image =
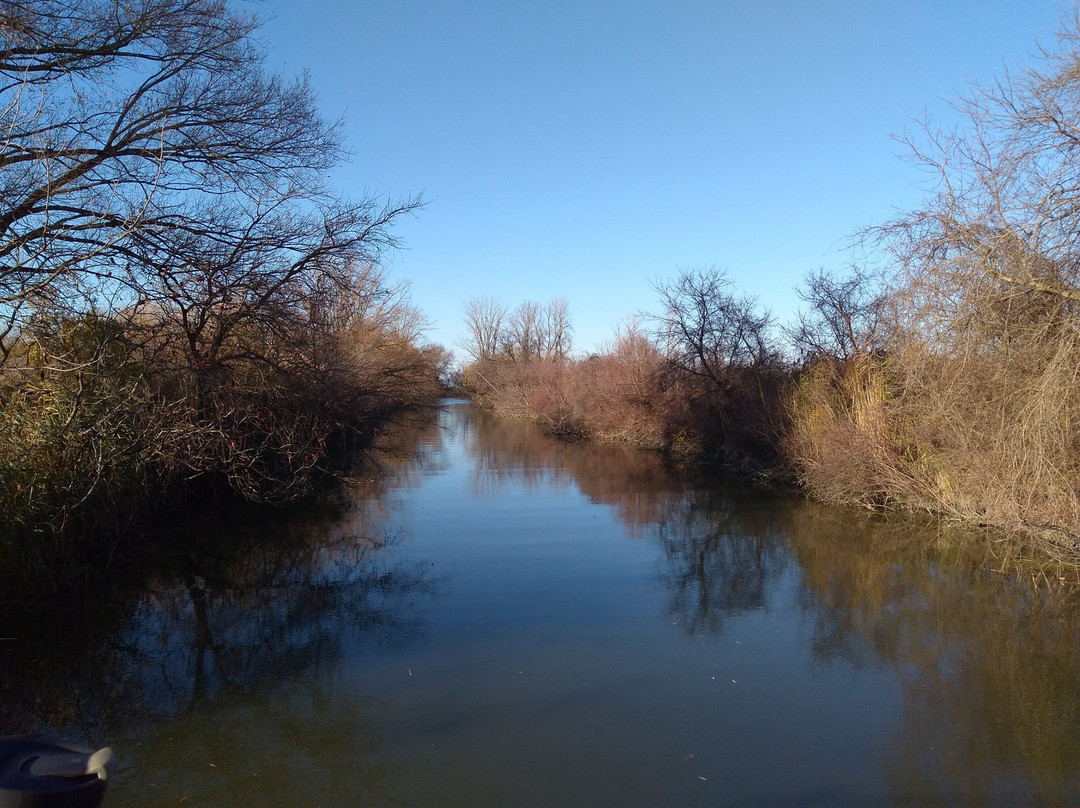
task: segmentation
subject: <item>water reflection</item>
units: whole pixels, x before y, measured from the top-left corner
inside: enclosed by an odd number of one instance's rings
[[[548,441],[539,431],[472,411],[467,434],[475,461],[475,490],[493,497],[510,476],[530,487],[572,485],[595,502],[610,505],[631,536],[654,535],[665,555],[661,575],[671,612],[686,633],[719,636],[732,617],[768,607],[770,598],[782,596],[784,573],[797,572],[799,604],[809,629],[808,648],[817,665],[889,670],[899,677],[903,694],[903,720],[892,741],[887,778],[897,804],[1012,804],[1036,799],[1040,804],[1073,804],[1080,793],[1080,613],[1076,592],[1062,588],[1034,590],[1031,584],[995,575],[984,536],[965,537],[910,520],[864,517],[787,497],[704,481],[674,468],[658,456],[607,447],[568,446]]]
[[[0,735],[37,731],[45,726],[74,738],[113,737],[147,721],[178,718],[217,698],[250,691],[266,684],[314,673],[338,661],[356,639],[383,644],[400,642],[421,629],[412,605],[434,592],[436,583],[429,572],[414,565],[388,559],[385,550],[399,540],[387,527],[389,515],[399,506],[402,487],[436,471],[441,434],[430,417],[384,441],[356,463],[346,486],[334,486],[306,505],[270,510],[233,505],[191,520],[160,524],[122,564],[137,568],[138,586],[101,593],[96,599],[27,610],[7,609],[0,616]]]
[[[529,425],[500,418],[489,412],[465,406],[456,409],[462,420],[462,439],[466,454],[472,459],[471,493],[478,497],[495,497],[507,483],[513,482],[532,490],[545,486],[553,486],[555,490],[567,492],[572,481],[572,475],[568,475],[564,464],[565,448],[545,437],[540,430]]]
[[[938,805],[1074,805],[1080,793],[1080,612],[1075,591],[1063,588],[1036,589],[1029,583],[992,573],[983,540],[941,535],[935,543],[933,530],[910,521],[863,518],[797,501],[766,514],[720,496],[699,494],[679,500],[658,528],[668,567],[663,576],[675,612],[687,632],[721,632],[727,620],[747,610],[762,609],[782,591],[778,582],[786,568],[797,567],[801,580],[799,600],[810,629],[809,648],[818,665],[887,670],[898,676],[903,695],[903,718],[890,741],[886,772],[895,804]]]
[[[789,566],[790,558],[786,537],[773,511],[746,508],[747,500],[753,501],[754,491],[741,491],[743,499],[738,499],[728,490],[716,490],[696,490],[667,503],[657,521],[657,535],[665,556],[666,567],[661,577],[670,592],[670,611],[677,615],[684,630],[690,634],[702,633],[716,635],[723,629],[725,618],[747,611],[764,608],[778,576]]]
[[[937,544],[909,525],[865,519],[854,530],[826,509],[804,506],[797,513],[791,548],[803,571],[807,595],[816,617],[815,651],[825,663],[860,646],[858,657],[897,672],[904,692],[904,719],[896,736],[889,774],[892,793],[929,804],[1013,804],[1074,805],[1080,792],[1080,621],[1076,591],[1060,587],[1035,589],[1030,583],[991,573],[983,541],[957,542],[955,535]]]
[[[143,698],[146,711],[158,717],[171,717],[191,709],[199,700],[211,699],[223,693],[249,690],[266,678],[290,678],[334,663],[341,657],[343,638],[358,633],[396,636],[413,629],[400,603],[429,587],[420,571],[380,565],[375,555],[383,544],[360,538],[354,545],[331,547],[303,544],[244,554],[240,563],[226,566],[189,555],[183,559],[182,583],[162,584],[135,602],[126,626],[117,636],[117,660],[123,667],[122,678]]]
[[[817,506],[793,495],[758,491],[644,452],[553,442],[529,426],[456,405],[385,440],[343,487],[306,508],[275,512],[269,523],[249,512],[185,527],[185,539],[127,594],[40,615],[6,615],[0,640],[0,734],[46,726],[127,744],[140,778],[116,790],[115,805],[175,804],[181,795],[201,804],[440,805],[958,805],[1075,804],[1080,793],[1080,600],[1074,590],[1041,588],[991,572],[983,537],[944,536],[910,520],[873,518]]]
[[[579,491],[595,503],[611,506],[630,536],[641,537],[659,521],[672,495],[691,489],[695,484],[691,477],[678,473],[676,464],[656,453],[637,451],[617,446],[556,442],[535,426],[505,419],[472,407],[462,407],[454,415],[454,422],[461,421],[467,455],[472,461],[471,489],[475,496],[495,497],[512,481],[534,491],[542,487],[557,492]]]
[[[676,469],[657,456],[609,447],[566,446],[549,441],[536,430],[471,412],[469,439],[475,458],[476,490],[493,497],[509,476],[529,486],[553,485],[563,489],[568,481],[595,502],[610,505],[631,536],[654,535],[665,555],[661,579],[668,593],[668,607],[686,634],[719,636],[730,618],[768,607],[770,599],[782,596],[784,574],[796,572],[799,604],[809,629],[808,648],[817,665],[888,670],[898,676],[903,692],[903,721],[891,744],[887,779],[897,804],[1009,804],[1017,798],[1048,804],[1073,804],[1080,793],[1080,610],[1076,591],[1063,588],[1034,589],[1031,581],[1011,580],[996,573],[984,536],[966,537],[911,520],[864,517],[787,497],[703,481]]]

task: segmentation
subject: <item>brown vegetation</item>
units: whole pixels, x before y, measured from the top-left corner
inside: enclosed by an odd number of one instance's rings
[[[1072,558],[1077,555],[1080,532],[1080,387],[1077,374],[1080,367],[1080,257],[1075,248],[1080,225],[1076,120],[1080,119],[1080,27],[1075,19],[1060,38],[1060,49],[1045,54],[1041,64],[977,92],[959,106],[968,126],[947,134],[926,129],[922,140],[910,139],[917,160],[937,173],[940,185],[923,207],[866,234],[892,257],[895,274],[887,296],[890,315],[875,344],[888,348],[885,356],[834,357],[806,373],[794,398],[795,422],[791,445],[808,487],[826,498],[925,509],[1039,538],[1043,547]]]
[[[619,330],[609,348],[579,360],[562,352],[522,351],[517,330],[500,326],[507,318],[494,314],[506,309],[489,300],[470,301],[465,310],[471,338],[465,349],[475,360],[464,369],[464,383],[476,399],[505,415],[538,421],[553,434],[627,444],[684,455],[717,457],[743,466],[760,467],[776,463],[776,440],[784,424],[779,402],[786,374],[770,344],[768,334],[769,317],[754,301],[726,294],[730,281],[722,271],[683,271],[673,283],[659,286],[666,313],[654,319],[660,326],[652,333],[641,320],[632,320]],[[498,353],[484,352],[482,345],[501,345]]]
[[[400,407],[431,400],[438,392],[446,352],[419,344],[423,321],[379,265],[381,253],[395,245],[391,225],[419,204],[335,197],[321,179],[345,154],[336,128],[320,119],[309,86],[267,73],[253,36],[258,23],[222,0],[148,0],[130,7],[101,0],[5,3],[0,19],[0,268],[0,567],[50,578],[82,569],[79,548],[84,544],[99,557],[102,538],[115,536],[135,515],[161,502],[178,483],[196,481],[252,499],[277,501],[301,495],[334,439]]]
[[[810,272],[799,291],[807,309],[786,329],[786,352],[774,340],[770,317],[754,301],[736,294],[723,271],[685,270],[656,286],[660,311],[616,337],[611,348],[582,359],[475,350],[465,377],[477,397],[502,412],[539,421],[556,433],[715,455],[739,464],[784,466],[820,499],[870,507],[921,510],[996,528],[1034,542],[1063,560],[1080,557],[1080,203],[1080,19],[1073,19],[1036,67],[1008,76],[957,105],[967,125],[944,133],[928,127],[908,141],[917,160],[940,180],[922,207],[862,234],[878,270],[857,264],[840,273]],[[488,317],[484,334],[497,342],[506,318]]]

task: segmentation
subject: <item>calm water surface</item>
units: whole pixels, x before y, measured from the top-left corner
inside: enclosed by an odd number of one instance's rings
[[[405,429],[381,454],[382,472],[359,474],[346,491],[271,518],[231,513],[210,524],[184,526],[183,551],[166,555],[130,594],[32,616],[7,611],[0,622],[0,734],[44,727],[117,749],[123,764],[106,806],[626,806],[1076,805],[1080,795],[1080,609],[1070,589],[1032,586],[993,572],[988,560],[909,522],[875,520],[668,465],[652,455],[548,441],[528,425],[498,420],[462,403],[449,403],[434,423]]]

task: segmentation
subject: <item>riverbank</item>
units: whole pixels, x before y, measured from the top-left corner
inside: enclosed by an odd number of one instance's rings
[[[392,350],[372,350],[361,354],[362,366],[324,367],[318,375],[262,372],[256,384],[249,365],[220,366],[209,380],[182,367],[163,367],[129,353],[117,367],[87,367],[77,373],[56,373],[35,367],[0,371],[0,566],[5,600],[93,586],[123,544],[139,540],[140,529],[164,509],[182,517],[218,500],[234,499],[272,505],[302,499],[345,456],[370,440],[387,420],[410,410],[433,406],[442,393],[440,351],[431,351],[398,341]]]
[[[699,377],[679,370],[647,335],[616,342],[613,350],[586,358],[520,363],[495,359],[469,367],[464,375],[474,401],[502,415],[536,422],[555,437],[629,445],[689,460],[712,462],[768,482],[796,486],[818,501],[864,510],[929,514],[941,522],[983,529],[988,547],[1003,560],[1039,567],[1080,565],[1080,517],[1075,476],[1068,469],[1068,449],[1054,457],[1052,451],[1062,433],[1051,427],[1040,435],[1013,428],[1035,404],[1023,395],[1037,383],[1037,374],[1018,391],[989,380],[982,384],[978,408],[969,398],[949,396],[945,376],[958,384],[972,369],[960,363],[930,363],[924,354],[912,351],[871,355],[847,362],[817,361],[800,368],[781,366],[736,368],[722,386],[709,386]],[[1058,404],[1071,407],[1067,395]]]
[[[396,199],[342,194],[327,181],[349,154],[340,123],[323,119],[310,82],[271,69],[258,18],[241,5],[215,0],[49,3],[18,1],[3,5],[3,138],[0,148],[0,420],[0,570],[14,580],[4,597],[21,588],[75,588],[92,578],[144,516],[194,491],[273,503],[303,497],[339,440],[369,431],[392,413],[436,399],[449,352],[424,342],[425,319],[411,303],[406,283],[389,279],[385,258],[400,242],[393,225],[423,205],[419,197]]]
[[[74,739],[113,747],[124,765],[110,781],[109,804],[147,808],[183,804],[354,806],[358,795],[386,805],[642,806],[707,804],[936,805],[1006,799],[1012,804],[1069,804],[1080,791],[1077,701],[1080,696],[1080,606],[1072,591],[986,573],[987,555],[978,542],[944,535],[927,521],[850,512],[745,485],[739,477],[615,446],[550,440],[536,426],[458,403],[377,443],[384,474],[357,473],[337,489],[290,506],[240,508],[211,521],[173,522],[165,551],[128,590],[72,607],[0,612],[0,733],[49,729]]]

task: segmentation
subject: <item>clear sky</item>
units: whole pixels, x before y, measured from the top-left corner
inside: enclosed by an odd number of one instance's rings
[[[950,98],[1034,57],[1037,42],[1051,43],[1067,6],[1057,0],[336,0],[266,0],[255,7],[270,20],[262,31],[275,68],[309,72],[327,118],[343,116],[353,159],[337,176],[344,193],[400,197],[423,193],[427,207],[395,229],[407,245],[389,261],[393,278],[410,282],[413,301],[433,322],[428,337],[458,351],[464,300],[486,294],[509,304],[567,297],[580,353],[600,346],[627,315],[657,309],[653,282],[686,267],[724,267],[742,290],[758,297],[782,320],[798,305],[793,289],[807,269],[848,264],[844,241],[856,228],[877,223],[918,202],[923,175],[899,157],[904,149],[892,138],[926,115],[947,123]]]

